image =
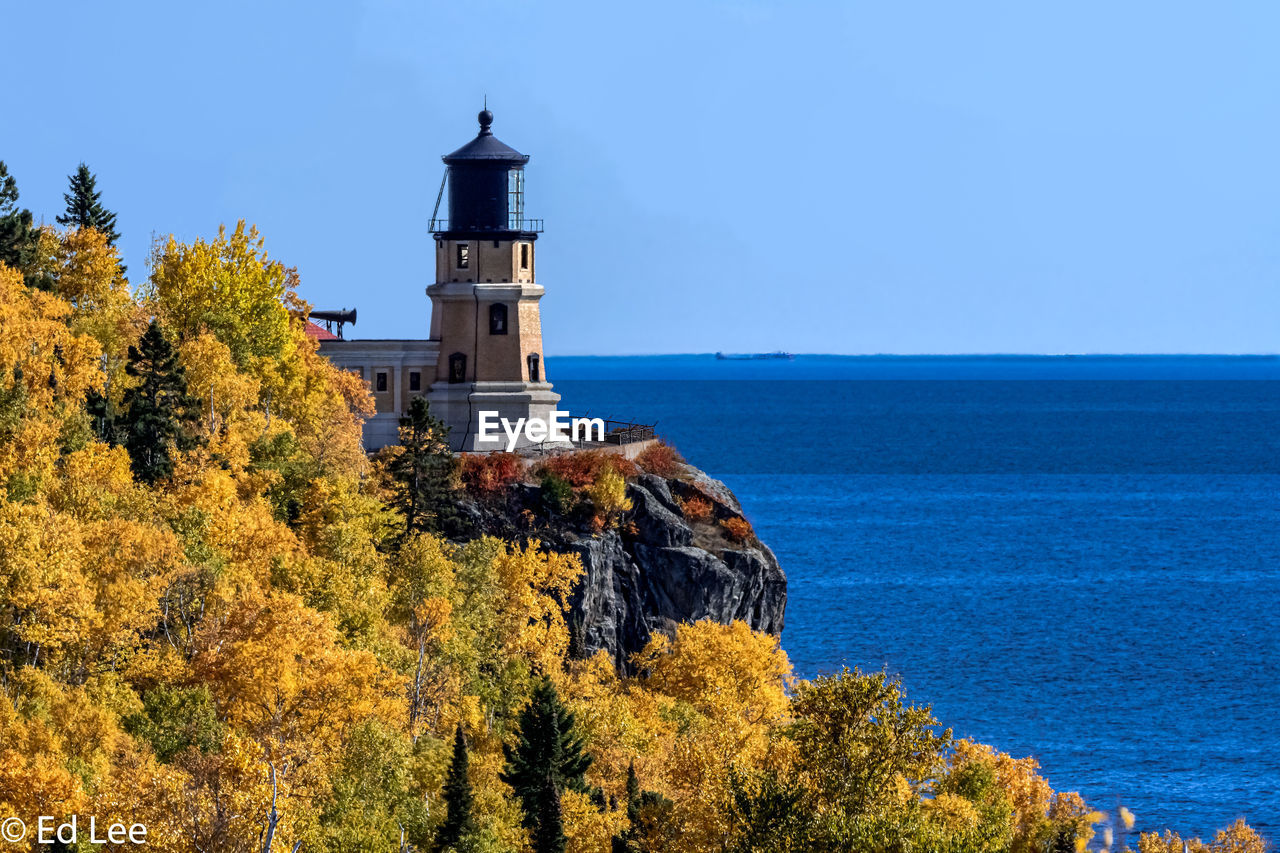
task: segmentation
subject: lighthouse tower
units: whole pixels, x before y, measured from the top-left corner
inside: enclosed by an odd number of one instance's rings
[[[496,438],[481,443],[478,436],[481,413],[494,413],[514,425],[520,419],[538,418],[549,422],[559,400],[544,372],[539,302],[545,290],[535,282],[535,246],[542,222],[524,216],[524,167],[529,159],[492,135],[493,114],[486,109],[479,114],[480,133],[469,143],[442,158],[447,168],[448,220],[432,219],[436,248],[436,282],[426,289],[432,305],[430,338],[439,341],[437,368],[427,396],[432,413],[450,427],[452,449],[467,451],[499,449],[508,443],[500,427]]]

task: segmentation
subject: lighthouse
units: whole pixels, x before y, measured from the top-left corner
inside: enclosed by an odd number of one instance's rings
[[[426,289],[431,303],[430,339],[438,342],[437,363],[427,397],[431,412],[449,427],[453,450],[469,451],[499,449],[505,445],[505,439],[482,440],[478,437],[481,414],[515,423],[520,419],[549,421],[560,398],[547,380],[544,363],[539,304],[545,289],[536,282],[535,247],[543,222],[525,216],[524,169],[530,158],[498,140],[492,133],[494,114],[487,109],[479,113],[479,133],[470,142],[442,158],[447,168],[444,185],[448,190],[447,219],[433,218],[430,226],[435,242],[435,282]]]
[[[552,423],[559,398],[547,380],[543,356],[539,302],[545,290],[535,282],[535,247],[543,222],[525,216],[524,171],[529,157],[500,142],[492,133],[493,114],[486,109],[480,113],[477,137],[444,158],[446,170],[429,228],[435,247],[434,282],[425,289],[431,305],[429,336],[422,339],[363,339],[343,336],[343,324],[355,324],[356,311],[313,311],[305,329],[323,354],[337,366],[361,376],[372,394],[376,413],[363,424],[363,444],[370,452],[399,442],[399,423],[415,397],[426,395],[431,413],[450,427],[449,440],[454,451],[486,451],[563,441],[555,435],[544,439],[523,431],[516,440],[495,427],[482,439],[483,424]],[[446,187],[448,192],[446,219],[439,216]]]

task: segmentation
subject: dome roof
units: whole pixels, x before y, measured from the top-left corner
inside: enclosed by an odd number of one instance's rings
[[[442,158],[446,164],[451,164],[476,161],[505,162],[514,165],[526,163],[530,158],[503,143],[493,136],[490,128],[493,120],[493,113],[486,109],[479,114],[480,130],[476,138],[460,148]]]

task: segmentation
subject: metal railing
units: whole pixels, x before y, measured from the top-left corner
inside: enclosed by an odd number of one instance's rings
[[[656,423],[651,425],[639,424],[629,422],[610,420],[605,420],[605,442],[619,445],[628,444],[655,438]]]
[[[544,220],[540,218],[517,217],[513,216],[509,218],[507,229],[498,229],[500,230],[539,233],[544,232]],[[429,232],[434,233],[447,232],[449,228],[449,220],[433,218],[429,221]]]

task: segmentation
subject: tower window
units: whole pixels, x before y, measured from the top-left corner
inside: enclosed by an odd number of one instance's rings
[[[450,355],[449,360],[449,370],[448,379],[449,383],[460,383],[465,382],[466,372],[466,364],[467,358],[465,354],[460,352]]]
[[[500,247],[500,241],[494,239],[493,244],[493,248],[496,248],[495,249]]]
[[[381,371],[376,373],[375,382],[375,389],[379,392],[385,392],[387,389],[387,373]]]
[[[456,265],[458,269],[467,269],[469,266],[469,243],[459,243],[457,246],[457,263]]]
[[[529,269],[529,250],[530,248],[528,243],[522,243],[520,247],[520,267],[525,270]]]
[[[490,306],[489,315],[490,335],[504,335],[508,334],[508,310],[506,304],[495,303]]]
[[[421,373],[418,371],[410,371],[409,376],[409,391],[421,391]]]
[[[541,381],[540,374],[540,358],[538,354],[534,353],[527,356],[527,360],[529,377],[529,381],[536,383]]]

